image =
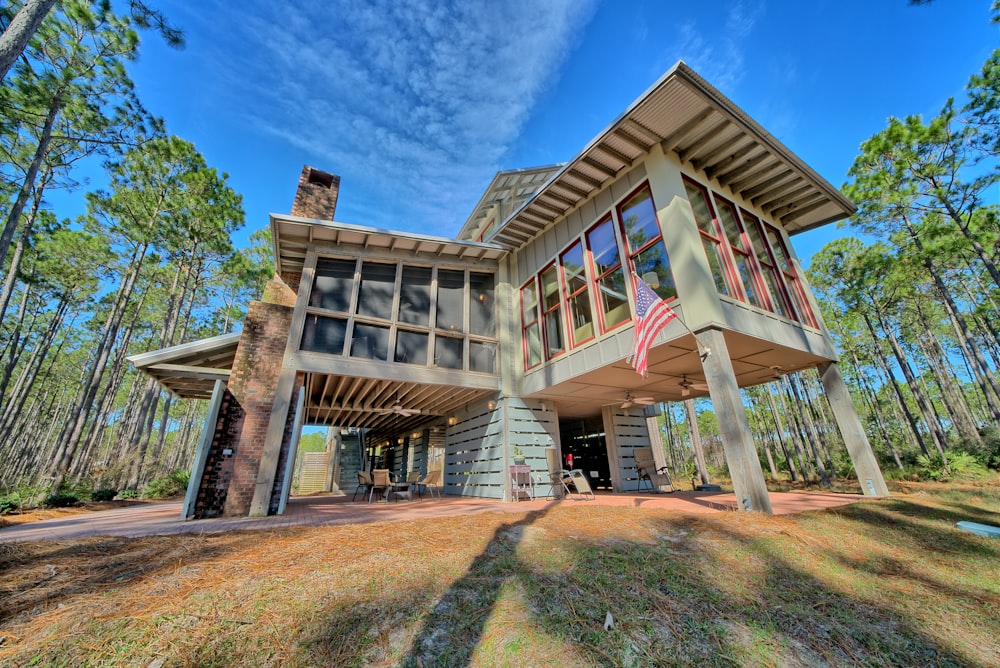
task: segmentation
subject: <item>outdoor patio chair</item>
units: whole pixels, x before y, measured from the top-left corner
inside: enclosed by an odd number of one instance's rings
[[[440,499],[442,495],[442,487],[440,483],[441,474],[441,470],[431,470],[416,484],[419,486],[424,488],[430,495],[433,499],[435,491]]]
[[[357,471],[358,481],[358,485],[352,498],[352,502],[360,492],[363,498],[368,494],[371,489],[373,482],[370,473],[363,471]]]
[[[372,471],[372,479],[373,483],[369,493],[369,504],[377,491],[385,500],[388,500],[388,494],[391,489],[392,484],[389,469],[376,469]]]
[[[667,467],[656,467],[651,448],[636,448],[634,452],[638,477],[638,491],[642,491],[642,486],[644,481],[653,493],[671,493],[675,491]]]
[[[588,499],[592,500],[596,498],[588,479],[582,470],[578,469],[569,470],[563,469],[559,469],[551,474],[553,486],[558,485],[562,487],[565,497],[571,497],[574,493],[578,499]]]

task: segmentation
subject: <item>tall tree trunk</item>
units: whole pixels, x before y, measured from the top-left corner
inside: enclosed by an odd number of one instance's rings
[[[27,203],[35,187],[35,182],[44,159],[48,152],[55,122],[62,108],[62,98],[58,94],[53,100],[41,132],[38,144],[32,160],[26,173],[16,200],[8,214],[3,230],[0,234],[0,267],[4,266],[7,254]]]
[[[2,81],[23,51],[54,4],[57,0],[26,0],[0,37],[0,81]]]
[[[696,468],[701,484],[710,484],[710,480],[708,475],[703,446],[699,428],[693,399],[688,399],[683,402],[685,410],[692,447],[694,455]]]

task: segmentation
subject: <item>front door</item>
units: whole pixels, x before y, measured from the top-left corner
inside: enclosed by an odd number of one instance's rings
[[[602,416],[592,418],[560,420],[559,425],[563,458],[562,467],[569,470],[580,469],[587,477],[593,489],[613,490]]]

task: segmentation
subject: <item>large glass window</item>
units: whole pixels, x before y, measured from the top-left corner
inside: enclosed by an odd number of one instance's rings
[[[348,356],[357,358],[489,373],[495,373],[496,341],[496,279],[493,273],[374,260],[360,262],[356,259],[322,258],[318,260],[307,308],[300,350]],[[328,311],[343,313],[343,317],[334,317]]]
[[[759,219],[745,210],[741,210],[750,242],[762,271],[763,277],[768,290],[772,311],[790,319],[795,317],[786,294],[776,265],[763,238]]]
[[[435,365],[442,368],[459,369],[463,369],[463,356],[464,340],[461,338],[438,335],[435,340]]]
[[[762,277],[759,268],[756,264],[749,242],[735,208],[731,203],[716,196],[716,201],[719,214],[719,221],[724,229],[740,282],[742,288],[746,295],[748,303],[759,308],[767,308],[762,295],[765,290],[761,285]]]
[[[684,184],[700,235],[702,244],[711,268],[713,278],[717,291],[721,294],[740,298],[739,291],[733,287],[733,278],[727,270],[728,263],[722,244],[722,236],[718,226],[718,222],[713,212],[707,191],[700,186],[685,179]]]
[[[302,350],[332,354],[343,355],[347,324],[347,319],[325,317],[314,314],[307,314],[304,324],[303,333],[300,346]]]
[[[544,320],[545,348],[546,359],[549,359],[561,353],[565,350],[559,279],[557,266],[552,264],[542,271],[541,278],[542,306]]]
[[[593,265],[594,282],[602,332],[606,332],[631,318],[625,284],[625,280],[613,223],[609,217],[590,230],[586,236],[587,246]]]
[[[456,332],[463,332],[465,279],[464,271],[439,269],[438,274],[437,307],[436,328]]]
[[[652,199],[648,187],[642,188],[620,205],[618,209],[623,228],[623,235],[625,239],[634,270],[661,298],[668,300],[676,297],[676,290]]]
[[[399,330],[397,333],[394,360],[398,362],[421,365],[427,365],[427,355],[429,339],[429,334],[425,332]]]
[[[470,333],[476,335],[495,337],[496,330],[495,309],[495,279],[493,274],[470,272]]]
[[[357,310],[357,314],[389,320],[391,316],[395,291],[396,265],[392,264],[369,262],[363,262],[362,268]]]
[[[402,276],[397,320],[402,323],[425,326],[429,326],[431,295],[432,267],[404,266],[402,270]]]
[[[541,361],[541,330],[538,312],[538,294],[537,287],[534,277],[520,289],[522,320],[522,333],[524,348],[526,369],[538,365]]]
[[[774,258],[782,274],[788,290],[788,294],[802,322],[813,327],[819,327],[806,296],[805,290],[791,262],[789,252],[778,230],[772,226],[761,221],[767,239]]]
[[[388,357],[389,328],[374,325],[355,323],[351,344],[350,356],[359,358],[386,361]]]
[[[585,271],[583,248],[581,241],[577,241],[567,250],[560,257],[565,285],[565,297],[569,312],[571,341],[574,346],[593,338],[595,334],[594,329],[593,316],[589,292],[589,286]]]
[[[309,306],[336,311],[346,312],[350,311],[350,304],[353,293],[356,262],[354,259],[320,259],[317,264],[314,282],[310,296]]]

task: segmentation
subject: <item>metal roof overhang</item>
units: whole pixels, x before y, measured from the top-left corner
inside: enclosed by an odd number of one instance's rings
[[[272,213],[270,217],[276,267],[279,274],[301,273],[309,245],[337,246],[349,252],[356,250],[406,253],[416,257],[423,257],[437,261],[444,259],[464,263],[473,263],[485,261],[495,262],[508,252],[507,248],[499,244],[469,241],[459,241],[443,237],[424,235]]]
[[[521,247],[550,224],[554,210],[567,214],[645,156],[659,143],[665,152],[674,152],[685,163],[740,195],[793,235],[850,216],[857,207],[715,88],[710,85],[683,62],[678,62],[611,124],[504,222],[490,240],[513,249]]]
[[[176,395],[183,398],[207,399],[211,397],[216,380],[228,381],[242,333],[237,332],[204,339],[132,356],[127,358],[136,368],[150,376]]]

